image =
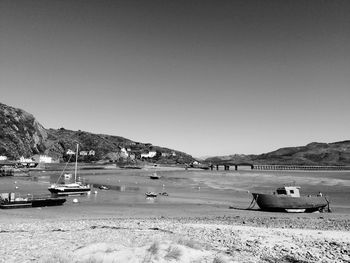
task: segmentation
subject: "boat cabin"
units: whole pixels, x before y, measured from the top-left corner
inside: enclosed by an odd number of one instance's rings
[[[300,190],[299,192],[300,187],[298,186],[283,186],[285,187],[281,187],[276,190],[278,196],[279,195],[287,195],[293,197],[300,197]]]

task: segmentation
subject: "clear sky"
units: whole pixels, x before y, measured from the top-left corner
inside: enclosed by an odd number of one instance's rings
[[[94,0],[0,0],[0,102],[23,109],[33,114],[45,128],[61,128],[122,136],[133,140],[176,149],[197,156],[262,153],[288,146],[298,146],[313,142],[332,142],[350,139],[350,1],[276,0],[218,0],[139,0]]]

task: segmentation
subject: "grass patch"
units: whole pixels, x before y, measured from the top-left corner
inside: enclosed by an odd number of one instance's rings
[[[167,255],[166,253],[165,258],[170,259],[172,259],[179,260],[182,255],[182,251],[179,247],[173,246],[169,246],[168,250],[167,251]]]
[[[148,253],[146,255],[142,262],[143,263],[147,263],[152,262],[151,260],[154,255],[156,258],[160,249],[160,246],[158,241],[155,241],[147,250]]]
[[[221,256],[218,255],[214,257],[216,258],[213,259],[213,263],[227,263],[227,260],[225,259]]]
[[[159,251],[160,247],[159,242],[157,242],[157,241],[153,243],[147,250],[151,255],[157,255]]]

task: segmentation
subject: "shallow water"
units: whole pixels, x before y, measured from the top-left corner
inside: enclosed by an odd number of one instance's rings
[[[331,207],[334,212],[345,214],[350,214],[350,172],[340,172],[320,171],[253,171],[249,170],[239,171],[213,171],[191,170],[174,170],[170,171],[160,170],[124,170],[79,170],[79,175],[83,181],[93,184],[95,187],[90,195],[77,197],[68,197],[65,205],[59,208],[61,212],[74,213],[87,216],[91,213],[106,216],[127,211],[132,214],[131,208],[136,210],[140,213],[156,213],[170,215],[184,215],[195,212],[198,207],[199,214],[214,213],[220,208],[226,210],[230,205],[241,208],[247,208],[252,200],[251,192],[260,192],[271,193],[278,187],[285,184],[293,184],[301,186],[302,194],[317,194],[319,191],[328,196],[331,202]],[[17,192],[24,195],[28,193],[49,193],[47,189],[51,183],[56,182],[60,174],[59,172],[36,172],[31,172],[31,177],[0,177],[0,192]],[[149,191],[160,193],[166,192],[169,196],[160,195],[155,199],[147,199],[144,193]],[[149,177],[155,172],[162,177],[157,180],[153,180]],[[108,185],[111,190],[101,190],[97,188],[101,185]],[[74,206],[71,202],[73,198],[79,198],[79,205]]]

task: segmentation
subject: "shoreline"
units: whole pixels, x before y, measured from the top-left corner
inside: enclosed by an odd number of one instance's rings
[[[319,223],[328,221],[328,219],[296,217],[293,221],[284,221],[282,217],[271,220],[280,223],[268,225],[256,218],[236,217],[210,217],[206,218],[186,217],[178,218],[156,217],[145,217],[143,218],[96,218],[71,220],[67,219],[61,220],[52,219],[48,220],[32,219],[25,223],[13,222],[9,224],[0,223],[1,246],[0,253],[3,257],[0,262],[113,262],[113,259],[129,259],[114,262],[195,262],[245,262],[284,262],[312,262],[347,262],[350,258],[347,254],[350,248],[349,218],[342,223],[347,222],[342,230],[329,230],[329,226]],[[165,252],[174,247],[181,251],[179,258],[167,260]],[[159,244],[159,254],[145,261],[148,251],[155,243]],[[317,224],[321,225],[321,229],[309,229],[308,227]],[[52,261],[57,258],[62,261]]]

